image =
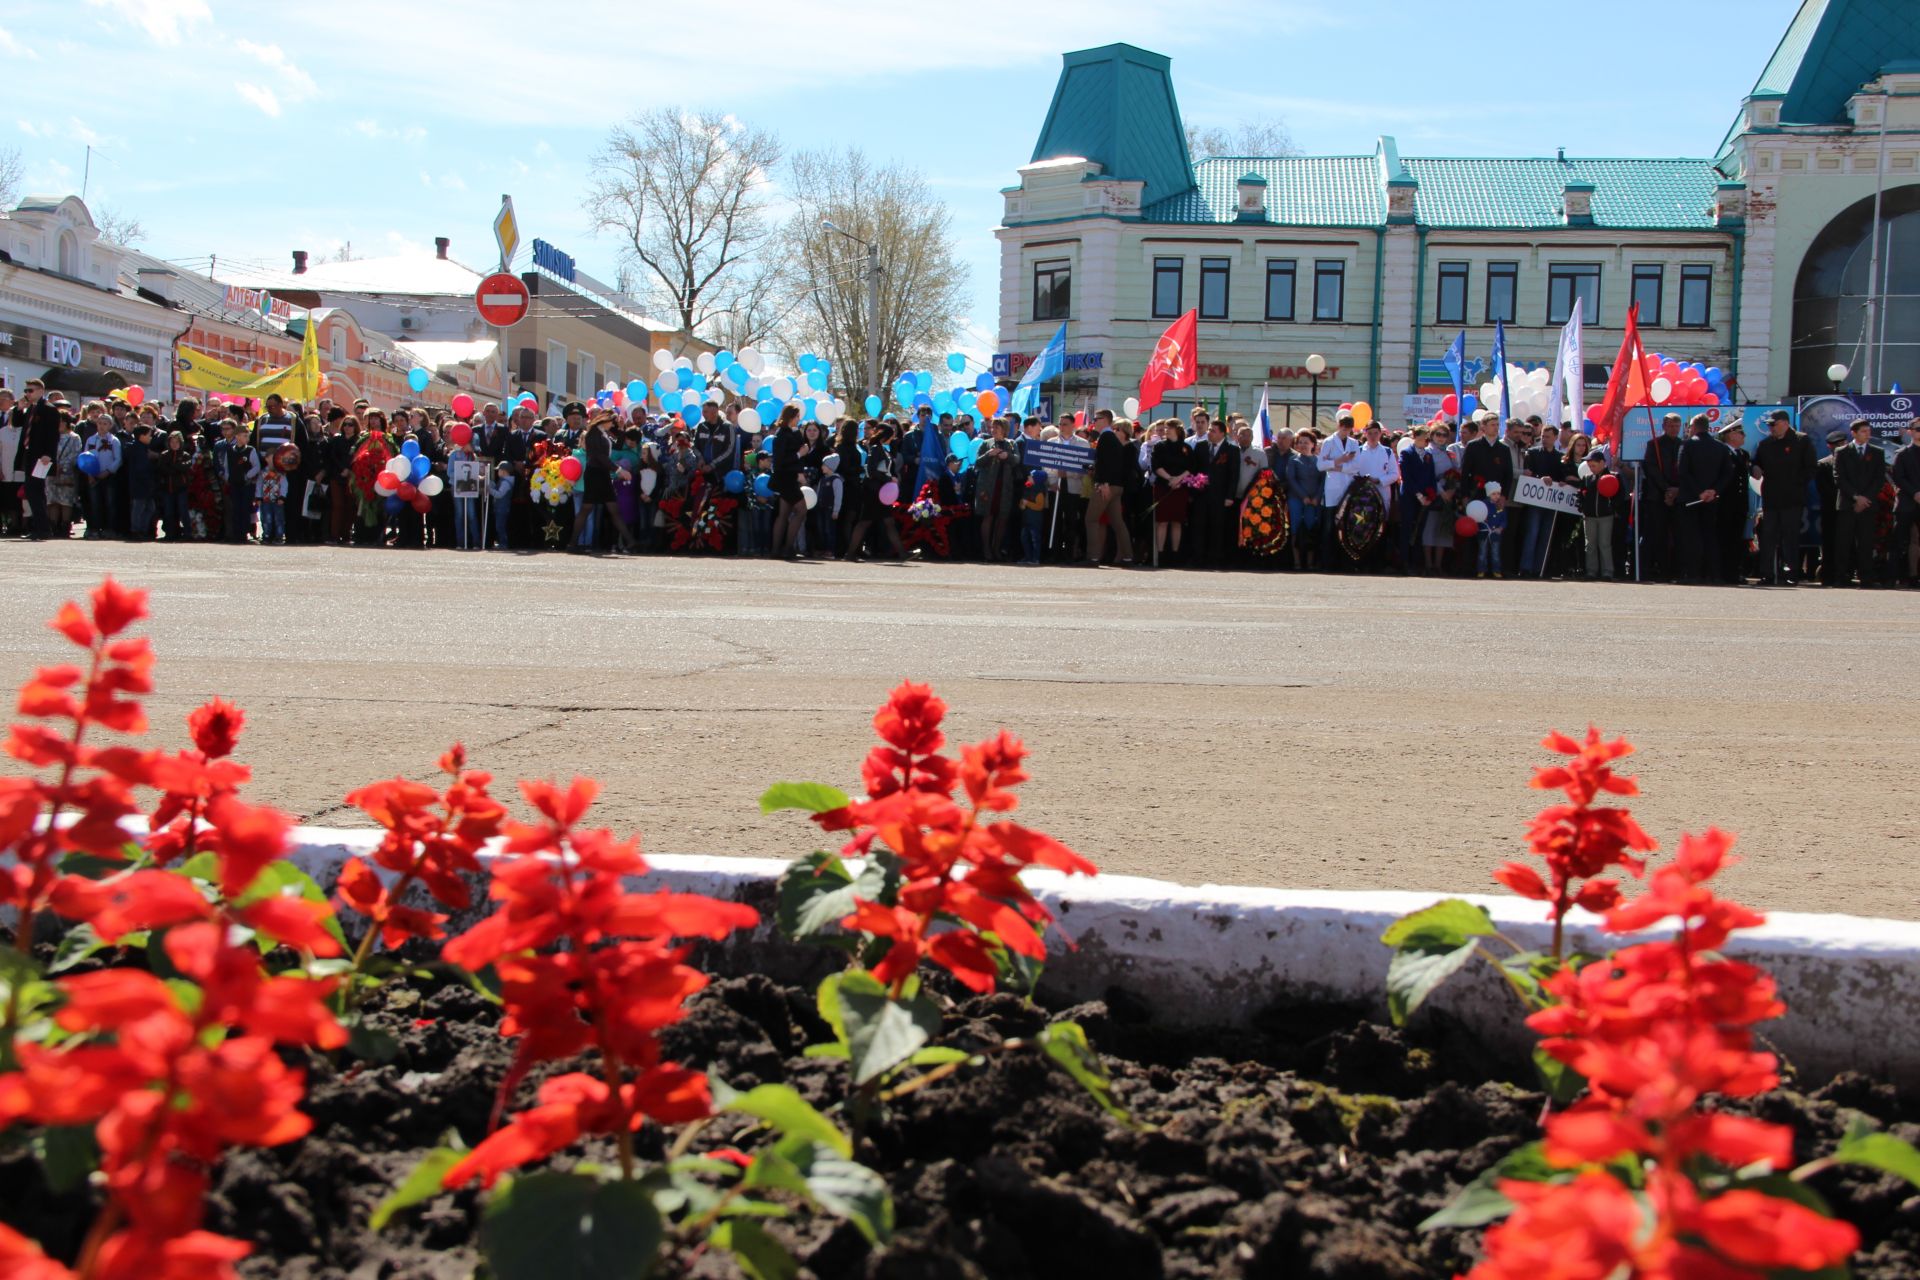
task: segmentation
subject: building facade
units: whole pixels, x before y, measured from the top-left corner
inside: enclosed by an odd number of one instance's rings
[[[1487,377],[1496,321],[1504,327],[1510,363],[1550,366],[1562,326],[1579,298],[1584,321],[1586,383],[1603,386],[1630,305],[1638,301],[1646,345],[1673,358],[1722,367],[1736,393],[1755,402],[1826,388],[1826,359],[1863,327],[1870,194],[1880,187],[1882,264],[1875,325],[1889,331],[1872,390],[1886,389],[1920,337],[1920,215],[1914,151],[1920,150],[1920,62],[1920,31],[1907,0],[1807,0],[1714,159],[1475,159],[1402,157],[1393,137],[1378,138],[1372,155],[1190,159],[1168,59],[1124,44],[1068,54],[1032,160],[1003,196],[999,369],[1011,377],[1066,322],[1070,362],[1055,407],[1119,406],[1133,391],[1162,330],[1190,308],[1199,312],[1198,384],[1167,398],[1169,412],[1224,399],[1230,411],[1251,412],[1265,390],[1279,419],[1304,423],[1316,401],[1323,422],[1339,402],[1368,400],[1385,420],[1431,413],[1431,396],[1450,390],[1440,355],[1464,330],[1472,383]],[[1310,354],[1327,361],[1322,377],[1308,374]]]

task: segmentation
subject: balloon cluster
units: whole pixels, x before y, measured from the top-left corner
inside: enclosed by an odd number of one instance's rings
[[[1434,420],[1447,419],[1471,415],[1481,407],[1480,399],[1471,393],[1461,396],[1449,393],[1441,398],[1439,411]]]
[[[1454,528],[1457,536],[1464,539],[1476,536],[1488,517],[1490,509],[1487,501],[1476,498],[1468,502],[1463,509],[1463,514],[1456,520]],[[1498,481],[1488,481],[1483,489],[1489,499],[1498,497],[1502,491],[1502,487]]]
[[[1643,359],[1643,372],[1648,381],[1650,394],[1654,404],[1698,405],[1709,406],[1731,403],[1731,397],[1721,368],[1707,366],[1698,361],[1690,362],[1677,361],[1657,353],[1647,353]]]
[[[1506,383],[1512,394],[1512,406],[1506,404],[1501,381],[1497,378],[1481,384],[1479,402],[1496,412],[1504,419],[1538,416],[1545,421],[1558,425],[1566,407],[1551,405],[1550,371],[1544,368],[1525,370],[1511,363],[1506,366]]]
[[[410,439],[403,442],[401,453],[390,459],[374,481],[377,490],[392,500],[409,505],[422,514],[430,511],[432,498],[442,492],[445,484],[441,477],[431,474],[431,461],[421,453],[419,443]]]
[[[969,385],[962,383],[936,389],[936,373],[928,370],[909,370],[901,373],[892,388],[896,402],[910,413],[928,407],[935,415],[964,414],[983,420],[1003,412],[1010,406],[1011,391],[996,385],[991,373],[979,373]],[[945,360],[947,374],[964,377],[967,361],[963,353],[953,352]],[[869,396],[866,403],[869,417],[879,416],[884,407],[879,396]]]

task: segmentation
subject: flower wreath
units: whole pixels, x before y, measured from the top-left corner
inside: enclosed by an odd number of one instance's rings
[[[922,486],[914,502],[909,505],[895,504],[891,512],[900,529],[903,549],[923,548],[933,555],[944,558],[951,554],[951,526],[953,519],[971,514],[971,507],[964,503],[942,508],[938,501],[938,490],[935,483],[929,482]]]
[[[1289,509],[1286,500],[1280,495],[1274,472],[1270,469],[1262,469],[1257,475],[1242,505],[1240,516],[1239,545],[1253,554],[1261,556],[1277,555],[1286,546],[1290,531]]]

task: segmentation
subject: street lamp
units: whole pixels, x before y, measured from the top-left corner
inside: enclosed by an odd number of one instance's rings
[[[1827,376],[1832,383],[1834,392],[1839,393],[1842,389],[1843,384],[1850,371],[1847,365],[1840,363],[1834,363],[1827,368]]]
[[[870,397],[880,395],[879,345],[881,269],[878,244],[868,241],[836,225],[832,220],[822,218],[820,225],[824,230],[838,234],[867,248],[869,287],[867,323],[867,390]]]
[[[1305,362],[1305,368],[1309,374],[1311,383],[1310,404],[1310,427],[1318,433],[1317,412],[1318,379],[1326,372],[1327,362],[1323,355],[1315,353],[1309,355]]]

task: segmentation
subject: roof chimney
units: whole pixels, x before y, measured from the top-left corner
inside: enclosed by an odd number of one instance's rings
[[[435,237],[436,258],[443,260],[447,259],[451,240],[447,236]]]
[[[308,251],[300,250],[294,250],[291,254],[293,262],[293,274],[306,274],[309,255]]]

